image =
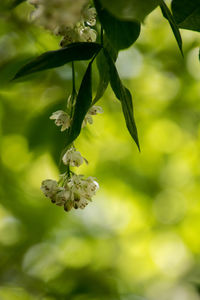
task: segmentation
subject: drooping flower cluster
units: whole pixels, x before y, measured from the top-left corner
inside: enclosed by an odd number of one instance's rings
[[[46,197],[50,198],[52,202],[59,206],[64,206],[65,211],[69,211],[73,208],[79,208],[83,209],[92,199],[96,192],[99,186],[95,179],[92,177],[85,178],[83,175],[78,175],[71,171],[70,172],[70,167],[77,167],[81,166],[84,162],[89,163],[87,161],[75,147],[71,146],[64,154],[62,158],[63,164],[67,166],[67,170],[64,174],[60,175],[60,179],[59,182],[49,179],[42,181],[41,189]],[[55,120],[55,124],[58,126],[61,126],[61,132],[69,128],[71,124],[71,119],[69,113],[59,110],[50,115],[50,119]],[[93,121],[92,116],[103,112],[103,109],[99,106],[92,106],[87,113],[83,122],[82,127],[86,126],[87,122],[91,124]],[[73,108],[71,101],[74,100],[69,96],[68,102],[67,109]]]
[[[64,36],[60,44],[62,48],[71,43],[76,42],[95,42],[97,34],[95,30],[90,27],[95,26],[96,22],[96,12],[95,8],[89,6],[89,0],[29,0],[29,3],[35,6],[35,10],[32,12],[31,17],[36,23],[40,25],[54,33],[54,34]]]
[[[94,178],[90,177],[86,178],[82,175],[77,175],[75,174],[71,175],[63,174],[61,177],[61,183],[54,180],[49,179],[42,181],[41,189],[46,197],[50,198],[52,202],[59,206],[64,206],[65,211],[69,211],[73,208],[77,209],[79,208],[83,209],[92,199],[96,192],[99,187],[98,183],[96,182]],[[72,160],[77,167],[80,162],[78,157],[76,160],[76,152],[74,152],[74,156]],[[69,152],[63,157],[70,156]]]
[[[67,151],[64,155],[62,159],[62,160],[65,165],[68,165],[74,167],[79,167],[82,163],[83,165],[84,159],[87,163],[87,160],[81,156],[81,153],[77,151],[76,150],[74,147],[71,147],[71,148],[67,150]]]

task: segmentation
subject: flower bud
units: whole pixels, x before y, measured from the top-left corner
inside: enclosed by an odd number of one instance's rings
[[[55,201],[56,205],[61,206],[63,206],[66,202],[67,201],[69,200],[70,196],[70,192],[65,190],[61,190],[61,191],[57,193],[55,197]]]
[[[64,205],[64,210],[68,212],[69,211],[73,208],[73,201],[71,200],[67,200]]]

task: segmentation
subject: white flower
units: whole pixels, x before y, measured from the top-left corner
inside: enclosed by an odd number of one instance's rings
[[[80,42],[95,42],[96,40],[97,34],[95,30],[90,28],[91,27],[82,27],[84,28],[80,29],[79,34],[79,38]]]
[[[74,43],[79,41],[79,35],[77,31],[76,30],[76,29],[70,27],[66,27],[62,29],[59,29],[57,32],[58,35],[63,35],[63,39],[61,40],[60,45],[61,47],[65,47],[69,44]]]
[[[78,42],[95,42],[96,40],[97,35],[96,31],[88,27],[81,23],[78,23],[77,25],[72,28],[73,27],[58,28],[55,30],[55,34],[59,35],[63,35],[63,39],[61,40],[60,45],[62,47],[66,47],[68,44]]]
[[[72,196],[74,201],[77,197],[78,199],[81,197],[85,198],[91,201],[91,197],[95,195],[96,192],[99,187],[98,183],[91,177],[89,177],[85,179],[83,175],[75,175],[77,174],[73,175],[69,181],[68,185],[73,194]]]
[[[88,3],[90,1],[86,0],[34,0],[30,0],[30,4],[31,2],[36,8],[37,9],[35,10],[42,9],[40,13],[41,14],[36,14],[37,17],[35,19],[36,23],[53,32],[59,27],[67,26],[71,26],[73,27],[76,23],[81,21],[82,17],[82,12],[84,8]]]
[[[70,119],[69,115],[65,112],[61,110],[55,112],[50,116],[50,120],[51,119],[55,120],[55,124],[58,126],[62,126],[61,129],[61,131],[63,131],[70,127]]]
[[[99,113],[103,113],[103,110],[101,106],[92,106],[89,110],[88,114],[89,113],[91,115],[95,115]]]
[[[74,194],[78,194],[78,195],[80,194],[82,190],[83,178],[85,176],[81,175],[78,175],[74,174],[70,179],[68,182],[68,185],[71,190]]]
[[[75,209],[81,208],[82,209],[83,209],[88,205],[89,201],[88,199],[81,196],[81,197],[76,199],[75,201],[74,199],[73,205]]]
[[[62,190],[56,194],[54,198],[55,202],[55,204],[59,206],[63,206],[66,202],[67,201],[70,199],[70,191],[66,190],[62,188],[61,188]]]
[[[52,202],[59,206],[64,206],[64,211],[70,211],[73,207],[76,209],[80,208],[81,209],[85,208],[92,199],[96,192],[99,187],[98,183],[96,181],[93,177],[84,178],[84,175],[78,175],[74,174],[70,179],[66,177],[61,187],[55,180],[47,179],[42,182],[41,189],[45,195],[45,196],[50,198]],[[62,175],[63,178],[67,175]]]
[[[95,179],[96,178],[90,177],[89,176],[86,180],[87,184],[87,188],[86,189],[87,193],[91,196],[93,196],[99,188],[99,184],[98,183]]]
[[[41,188],[42,191],[46,197],[52,198],[56,193],[58,189],[58,185],[57,181],[49,179],[42,181]]]
[[[86,126],[88,124],[86,123],[93,124],[93,120],[91,116],[92,115],[90,115],[87,113],[84,119],[82,124],[82,128]]]
[[[82,128],[86,126],[88,124],[86,123],[92,124],[93,122],[92,114],[93,115],[97,115],[99,113],[103,113],[103,110],[101,106],[92,106],[89,110],[84,119],[82,124]]]
[[[84,162],[84,158],[82,157],[80,152],[78,151],[75,150],[77,149],[73,148],[73,147],[68,150],[67,151],[64,155],[62,159],[62,160],[65,165],[69,165],[68,164],[73,167],[78,167]]]
[[[96,9],[92,7],[93,8],[90,8],[86,7],[83,11],[83,13],[82,13],[84,21],[88,24],[87,25],[91,26],[95,26],[96,22],[96,18],[97,14]]]
[[[97,32],[89,27],[96,25],[96,8],[88,6],[90,0],[28,0],[30,4],[34,5],[35,9],[31,14],[31,18],[34,22],[57,35],[64,36],[60,43],[60,47],[66,47],[68,44],[78,42],[96,42]]]

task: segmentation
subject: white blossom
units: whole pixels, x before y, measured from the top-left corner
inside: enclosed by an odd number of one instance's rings
[[[96,182],[95,178],[91,177],[89,177],[86,179],[87,185],[86,190],[89,195],[91,196],[95,195],[96,191],[99,189],[99,185],[97,181]]]
[[[56,29],[55,33],[59,35],[63,35],[63,39],[61,40],[60,45],[62,47],[66,47],[68,44],[78,42],[94,42],[96,41],[97,33],[94,29],[92,29],[89,27],[84,25],[84,23],[78,23],[77,25],[72,28],[73,27],[68,27],[57,29]]]
[[[29,0],[30,4],[34,5],[35,10],[31,12],[31,19],[37,24],[41,26],[50,31],[56,35],[61,35],[63,37],[60,43],[60,47],[66,47],[68,44],[78,42],[96,42],[97,32],[89,27],[96,25],[96,17],[97,13],[94,7],[88,7],[89,0]]]
[[[50,198],[52,202],[59,206],[64,206],[65,211],[70,211],[73,207],[76,209],[80,208],[81,209],[85,208],[92,199],[96,192],[99,187],[98,183],[96,182],[95,178],[91,177],[86,178],[82,175],[73,174],[70,178],[66,178],[66,182],[60,187],[57,182],[53,180],[49,179],[43,181],[41,188],[46,197]]]
[[[61,126],[61,131],[63,131],[70,127],[70,119],[69,115],[65,112],[61,110],[54,112],[50,117],[50,119],[55,120],[55,123],[57,126]]]
[[[79,30],[79,41],[82,42],[95,42],[96,40],[97,34],[95,30],[90,28],[91,27],[86,26],[84,27]]]
[[[90,8],[86,7],[83,11],[82,15],[84,20],[87,24],[87,25],[91,26],[95,26],[96,22],[96,18],[97,14],[96,9],[93,7]]]
[[[69,187],[74,194],[80,198],[81,197],[85,198],[91,201],[91,198],[94,196],[96,192],[99,187],[98,183],[91,177],[89,177],[85,179],[83,175],[76,175],[75,173],[69,181],[68,186],[69,184]]]
[[[86,126],[88,124],[86,123],[92,124],[93,122],[92,114],[93,115],[97,115],[99,113],[103,113],[103,110],[101,106],[92,106],[89,110],[84,119],[82,124],[82,128]]]
[[[87,113],[84,119],[82,124],[82,128],[86,126],[88,124],[86,123],[93,124],[93,118],[91,117],[92,116]]]
[[[74,199],[73,205],[75,209],[81,208],[82,209],[83,209],[88,205],[89,201],[88,199],[82,196],[81,195],[79,199],[78,197],[75,201]]]
[[[57,181],[49,179],[45,179],[47,180],[42,181],[41,188],[42,191],[46,197],[52,198],[56,193],[58,188],[58,184]]]
[[[82,12],[84,8],[88,3],[90,1],[86,0],[38,0],[40,1],[35,0],[31,0],[30,3],[34,5],[36,7],[36,11],[38,10],[41,12],[35,14],[34,18],[35,22],[47,29],[53,32],[59,27],[67,26],[71,26],[73,27],[76,23],[80,21],[82,17]]]
[[[94,106],[96,105],[93,106],[90,108],[88,113],[91,115],[95,115],[99,113],[103,113],[103,110],[101,106]]]
[[[59,30],[57,34],[62,35],[64,36],[60,43],[61,48],[62,47],[66,47],[69,44],[76,42],[80,41],[79,40],[79,35],[77,31],[70,27],[66,27],[66,28],[62,30],[64,31]]]
[[[54,199],[56,204],[56,205],[61,206],[63,206],[67,200],[68,201],[70,198],[70,191],[67,190],[63,188],[60,192],[57,193]]]
[[[82,189],[82,181],[84,176],[82,175],[78,175],[74,174],[70,179],[68,182],[68,185],[72,192],[75,194],[77,193],[79,195]]]
[[[82,157],[80,152],[78,151],[73,147],[69,149],[68,149],[64,155],[62,159],[62,160],[65,165],[69,165],[68,164],[73,167],[78,167],[84,162],[84,158]]]

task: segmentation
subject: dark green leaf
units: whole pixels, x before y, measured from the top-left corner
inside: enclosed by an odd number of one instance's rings
[[[140,149],[137,130],[136,124],[134,118],[133,109],[132,98],[130,93],[128,89],[124,86],[123,85],[119,77],[117,70],[113,61],[108,52],[104,49],[104,53],[107,60],[109,66],[110,76],[110,80],[111,86],[116,96],[120,101],[122,106],[122,110],[125,118],[126,124],[127,127],[132,137],[137,145],[139,150],[141,150]]]
[[[14,8],[23,2],[27,1],[25,0],[1,0],[0,3],[0,11],[7,11]]]
[[[99,1],[100,0],[94,0],[95,6],[97,10],[98,16],[100,20],[102,26],[106,33],[106,34],[112,45],[117,51],[127,48],[135,42],[139,36],[140,32],[140,24],[139,22],[131,21],[122,21],[118,19],[107,11],[106,9],[102,7]]]
[[[127,20],[143,21],[147,15],[157,7],[159,3],[159,0],[108,0],[100,0],[101,3],[103,7],[107,9],[110,13],[116,16],[117,18]]]
[[[96,43],[73,43],[66,47],[55,51],[49,51],[32,60],[32,61],[27,64],[20,69],[15,76],[14,79],[20,78],[21,77],[32,73],[62,66],[67,63],[72,62],[70,61],[88,60],[92,58],[101,48],[101,45],[100,45]]]
[[[11,3],[11,8],[13,8],[17,6],[23,2],[27,1],[25,0],[13,0]]]
[[[168,20],[174,34],[176,40],[178,44],[178,46],[180,50],[182,55],[183,55],[182,46],[182,40],[181,35],[175,20],[169,9],[163,0],[160,0],[160,7],[162,11],[164,17]]]
[[[92,62],[90,62],[87,69],[82,81],[77,97],[74,112],[70,129],[69,134],[67,138],[67,143],[66,147],[74,141],[78,136],[80,134],[82,123],[91,105],[92,101]]]
[[[106,89],[109,83],[110,78],[109,73],[109,66],[106,58],[103,51],[99,51],[101,52],[99,53],[96,60],[99,73],[99,83],[97,88],[97,92],[94,100],[93,101],[93,105],[103,96]],[[108,52],[114,61],[116,61],[118,53],[116,51],[111,45],[106,37],[106,35],[104,35],[104,47]]]
[[[96,62],[97,62],[97,66],[99,73],[99,83],[97,89],[96,95],[93,101],[93,105],[103,96],[106,90],[109,83],[109,67],[107,63],[106,59],[104,55],[103,50],[101,50],[97,57]]]
[[[200,0],[173,0],[172,3],[172,11],[175,19],[177,23],[180,28],[192,30],[200,32]]]

